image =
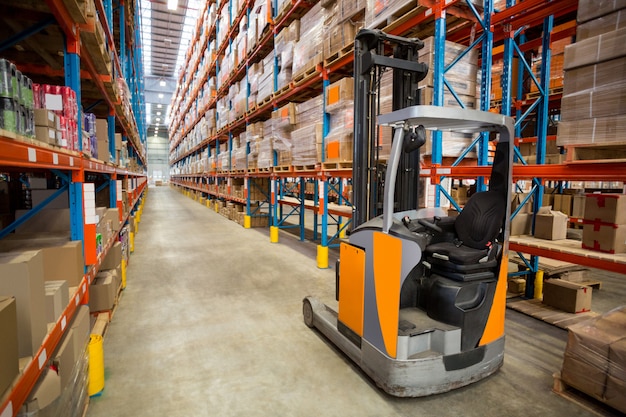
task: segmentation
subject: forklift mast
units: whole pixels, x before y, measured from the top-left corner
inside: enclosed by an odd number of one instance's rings
[[[379,30],[361,29],[355,38],[354,80],[354,110],[353,201],[355,207],[352,223],[353,229],[382,213],[382,203],[386,161],[381,160],[379,153],[379,130],[377,124],[377,117],[380,111],[380,84],[384,71],[393,70],[392,111],[420,104],[418,84],[427,75],[428,65],[418,62],[418,52],[424,45],[422,41],[416,38],[405,38],[386,34]],[[423,130],[407,132],[405,136],[405,152],[401,160],[396,181],[396,200],[394,204],[395,210],[400,211],[418,208],[420,155],[419,148],[425,141]],[[386,56],[391,51],[393,56]]]

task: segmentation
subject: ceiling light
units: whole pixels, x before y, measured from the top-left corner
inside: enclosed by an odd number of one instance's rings
[[[159,116],[161,115],[161,112],[156,112],[156,115]]]
[[[156,121],[159,122],[160,122],[160,118],[156,118]]]
[[[162,79],[159,83],[159,84],[161,87],[165,87],[166,86],[166,82],[163,80]]]
[[[178,0],[168,0],[167,4],[167,8],[170,10],[176,10],[178,6]]]
[[[162,99],[164,96],[163,94],[158,94],[158,98]]]
[[[157,107],[158,108],[162,108],[162,104],[158,104]]]

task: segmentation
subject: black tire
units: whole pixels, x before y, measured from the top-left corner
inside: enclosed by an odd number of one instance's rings
[[[309,300],[305,298],[303,301],[303,317],[305,325],[309,327],[309,328],[313,328],[314,327],[313,322],[313,309],[311,304]]]

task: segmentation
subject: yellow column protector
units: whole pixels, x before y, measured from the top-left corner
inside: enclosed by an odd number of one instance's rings
[[[377,232],[373,236],[373,268],[376,299],[379,322],[386,350],[386,354],[392,358],[396,358],[397,350],[398,322],[399,318],[399,304],[402,266],[402,241],[385,233]]]

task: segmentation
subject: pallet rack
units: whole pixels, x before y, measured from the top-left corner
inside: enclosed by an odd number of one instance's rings
[[[537,142],[538,156],[536,161],[526,161],[516,149],[516,154],[521,163],[513,168],[515,180],[533,180],[533,193],[540,197],[545,182],[570,180],[589,181],[623,181],[626,168],[623,160],[593,161],[566,161],[560,164],[545,165],[546,142],[556,138],[546,133],[550,118],[560,107],[560,92],[549,88],[551,43],[574,35],[576,28],[575,15],[578,0],[527,0],[520,2],[508,0],[506,6],[495,11],[493,0],[482,1],[482,9],[465,0],[426,0],[384,28],[386,32],[397,35],[425,37],[434,34],[436,57],[434,68],[435,103],[442,104],[443,92],[451,89],[444,76],[448,69],[443,64],[444,41],[448,40],[468,45],[468,50],[480,47],[482,72],[480,100],[482,110],[497,110],[516,117],[517,142]],[[273,228],[288,227],[284,221],[290,217],[296,217],[301,239],[304,239],[303,211],[308,209],[314,211],[315,226],[314,239],[319,237],[318,266],[327,267],[327,251],[349,223],[350,210],[331,213],[327,206],[330,193],[343,194],[339,188],[351,175],[351,170],[326,170],[324,163],[309,170],[279,169],[262,173],[253,170],[242,173],[229,172],[210,174],[215,182],[236,177],[252,181],[260,175],[273,179],[267,202]],[[349,46],[293,80],[289,88],[276,91],[270,99],[251,109],[243,116],[187,152],[178,154],[169,162],[173,165],[211,145],[227,140],[243,130],[246,124],[269,117],[271,111],[290,101],[299,101],[308,95],[324,93],[328,84],[350,74],[354,57]],[[441,185],[443,179],[479,179],[479,188],[485,184],[480,179],[485,175],[489,159],[486,136],[478,136],[472,145],[478,148],[478,161],[467,164],[463,156],[451,163],[441,156],[441,135],[435,135],[431,161],[423,165],[421,175],[435,185],[435,203],[440,205],[444,196],[455,208],[459,206]],[[511,249],[533,255],[529,263],[531,273],[537,272],[538,255],[579,262],[598,268],[626,273],[621,256],[607,257],[587,256],[576,258],[562,252],[512,241]],[[273,38],[294,16],[298,16],[310,6],[307,2],[294,0],[280,16],[275,16],[270,30],[262,36],[247,61],[234,72],[226,83],[241,80],[248,65],[264,53],[272,50]],[[526,51],[539,48],[543,51],[542,72],[538,78],[533,76],[538,92],[533,97],[523,96],[520,85],[512,86],[513,63],[517,62],[519,72],[529,70],[529,64],[516,59]],[[504,59],[503,77],[506,94],[497,102],[491,101],[491,63],[496,59]],[[205,174],[172,175],[172,183],[186,187],[201,181]],[[530,114],[537,118],[537,129],[534,138],[520,138],[521,128]],[[312,181],[316,184],[312,199],[303,193],[303,184]],[[226,90],[223,86],[214,98],[200,113],[211,107]],[[174,119],[173,131],[179,131],[184,112]],[[527,39],[525,34],[538,28],[543,35]],[[185,133],[172,139],[171,150],[175,150]],[[328,239],[328,229],[336,224],[338,233]],[[528,280],[527,291],[532,291],[532,279]],[[535,204],[540,204],[540,198],[534,198]],[[220,2],[218,8],[225,7],[225,2]],[[248,1],[244,7],[248,8],[253,3]],[[220,198],[230,198],[208,192]],[[317,234],[320,225],[321,237]],[[237,30],[233,27],[229,35]]]
[[[85,274],[59,319],[48,333],[39,349],[11,387],[0,398],[0,416],[5,417],[17,415],[59,343],[78,306],[87,303],[90,285],[99,271],[100,266],[131,214],[138,207],[147,184],[144,168],[146,135],[140,34],[137,29],[140,25],[140,12],[135,1],[122,2],[114,9],[112,0],[98,0],[86,2],[71,0],[48,0],[21,4],[3,0],[3,6],[16,22],[11,28],[11,36],[0,44],[2,54],[12,60],[23,73],[43,82],[71,87],[76,94],[79,107],[77,122],[81,132],[82,113],[80,106],[108,120],[110,152],[115,154],[115,130],[121,131],[129,146],[129,155],[137,160],[139,167],[123,168],[111,163],[86,156],[82,151],[82,140],[77,151],[61,148],[7,131],[0,131],[0,171],[9,173],[38,172],[56,176],[63,184],[55,195],[68,190],[70,205],[70,239],[83,241],[85,264]],[[120,226],[98,254],[95,244],[96,224],[84,212],[84,194],[87,188],[96,188],[88,183],[97,178],[102,184],[98,190],[109,188],[109,207],[118,209]],[[1,239],[45,207],[54,198],[49,198],[24,216],[0,231]],[[11,48],[21,42],[25,43],[33,54],[12,54]],[[123,187],[128,195],[128,212],[123,212],[122,193]],[[124,95],[119,88],[123,80],[129,87]]]

